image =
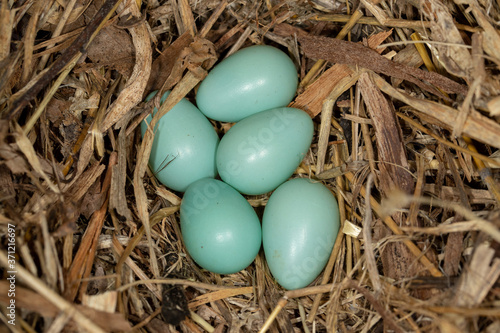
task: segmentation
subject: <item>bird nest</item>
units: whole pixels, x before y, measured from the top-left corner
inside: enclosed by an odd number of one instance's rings
[[[500,332],[499,250],[500,156],[500,65],[499,2],[490,0],[325,1],[321,0],[160,0],[128,1],[124,0],[2,1],[0,9],[0,267],[0,319],[12,332],[265,332]],[[150,91],[172,89],[166,104],[171,106],[184,97],[193,101],[196,89],[212,66],[239,49],[256,44],[272,45],[287,53],[297,66],[300,84],[291,105],[309,113],[316,127],[311,147],[293,176],[318,180],[334,192],[339,203],[341,228],[325,269],[309,287],[286,291],[271,276],[262,251],[248,268],[235,274],[219,275],[203,270],[192,261],[182,242],[178,213],[182,195],[159,183],[147,165],[153,137],[142,138],[138,127],[156,102],[142,102]],[[271,193],[245,197],[258,212],[264,208]],[[232,124],[211,121],[220,137]]]

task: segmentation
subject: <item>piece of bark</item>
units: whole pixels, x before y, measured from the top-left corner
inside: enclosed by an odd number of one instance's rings
[[[346,77],[354,73],[354,71],[348,66],[344,64],[335,64],[327,70],[302,93],[296,97],[290,106],[304,110],[313,118],[321,112],[322,108],[323,102],[334,88]],[[385,31],[370,37],[367,41],[369,47],[374,48],[381,44],[391,33],[391,31]],[[281,28],[282,34],[285,31],[296,31],[285,26]],[[303,31],[302,33],[296,32],[300,36],[305,36]]]
[[[407,66],[388,59],[382,56],[375,51],[360,44],[321,36],[299,36],[298,39],[301,44],[306,56],[316,59],[324,59],[330,62],[362,67],[380,73],[393,77],[406,80],[415,84],[424,90],[443,98],[448,99],[439,89],[448,93],[454,93],[467,94],[467,87],[434,72],[426,72],[419,69]]]
[[[410,44],[396,54],[392,59],[394,61],[408,66],[417,68],[423,65],[423,61],[415,46]],[[401,84],[403,80],[396,78],[392,78],[392,82],[395,87]]]
[[[368,73],[363,73],[358,80],[360,91],[373,124],[375,131],[379,164],[379,182],[382,195],[387,196],[395,189],[412,195],[414,189],[414,182],[408,166],[401,128],[397,120],[394,107],[372,81]],[[381,253],[384,275],[398,281],[416,276],[429,274],[421,263],[417,261],[406,245],[401,242],[388,243]],[[426,299],[432,296],[432,290],[419,290],[413,292],[415,297]],[[406,219],[402,212],[398,212],[392,215],[395,222],[401,225]],[[377,232],[385,237],[391,235],[390,231],[384,226]],[[414,219],[408,222],[413,226],[419,226],[418,220]]]
[[[459,271],[460,259],[462,255],[462,250],[464,233],[461,232],[449,233],[446,243],[444,254],[443,270],[447,276],[453,276],[457,275]]]
[[[379,168],[381,172],[380,177],[380,182],[381,190],[387,194],[395,188],[408,194],[412,193],[414,187],[413,178],[408,171],[409,167],[404,148],[401,128],[398,123],[395,114],[394,106],[389,102],[371,80],[368,73],[363,73],[358,80],[360,90],[374,127],[378,152]]]

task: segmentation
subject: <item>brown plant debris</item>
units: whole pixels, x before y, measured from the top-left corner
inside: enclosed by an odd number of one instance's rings
[[[320,0],[126,0],[0,1],[0,331],[25,332],[215,332],[219,333],[246,332],[500,332],[500,323],[500,2],[491,0],[413,0],[391,1],[365,0],[332,1]],[[152,126],[183,97],[194,103],[198,85],[218,62],[240,49],[257,44],[273,45],[288,54],[296,66],[300,84],[290,106],[305,110],[313,119],[315,131],[310,149],[293,176],[321,182],[336,195],[339,204],[341,228],[324,271],[306,288],[286,291],[277,284],[270,273],[263,250],[246,269],[231,275],[218,275],[202,269],[190,257],[181,239],[179,210],[183,195],[159,183],[148,164],[154,133],[141,134],[140,123],[157,106]],[[244,197],[261,215],[272,193]],[[147,103],[142,100],[154,90],[172,90],[166,102],[159,106],[160,94]],[[233,125],[210,120],[220,137]]]

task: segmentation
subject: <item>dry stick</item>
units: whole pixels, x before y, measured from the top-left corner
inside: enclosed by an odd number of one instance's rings
[[[416,157],[417,179],[415,186],[414,196],[418,197],[421,196],[424,188],[424,184],[425,168],[424,158],[418,155]],[[407,225],[417,225],[412,222],[416,221],[418,214],[420,206],[417,202],[412,202],[410,206],[409,212],[406,221]]]
[[[239,295],[247,294],[251,294],[255,292],[255,286],[250,286],[248,287],[242,287],[234,289],[224,289],[215,291],[210,293],[206,293],[198,296],[189,302],[188,306],[192,309],[204,304],[218,300]]]
[[[237,290],[242,293],[247,293],[247,287],[240,287],[217,285],[181,279],[161,278],[163,279],[157,279],[139,280],[129,283],[118,288],[116,288],[116,291],[120,292],[135,286],[145,284],[163,284],[180,285],[187,286],[200,289],[213,290]]]
[[[458,307],[434,306],[430,306],[425,309],[438,313],[443,314],[449,314],[451,313],[458,314],[465,317],[480,317],[478,316],[487,317],[493,317],[500,318],[500,309],[497,307],[494,308]]]
[[[383,24],[379,22],[376,18],[372,17],[361,17],[358,21],[359,24],[365,24],[370,25],[397,28],[406,28],[410,29],[419,30],[427,29],[432,27],[433,22],[425,21],[416,21],[400,19],[386,19]],[[333,14],[324,14],[322,15],[317,15],[310,18],[312,20],[322,21],[337,22],[342,23],[347,22],[351,19],[351,15]],[[455,23],[455,25],[458,29],[470,32],[480,32],[484,30],[481,28],[476,28],[463,24]]]
[[[32,76],[34,68],[32,68],[33,62],[33,45],[34,45],[37,32],[36,31],[39,24],[39,19],[42,14],[43,10],[43,2],[39,1],[33,3],[31,7],[32,12],[31,13],[30,18],[26,26],[26,30],[23,39],[23,50],[24,56],[20,81],[21,85],[25,85]]]
[[[362,18],[363,14],[359,9],[354,12],[353,16],[349,16],[349,20],[347,20],[345,25],[336,37],[338,39],[343,39],[352,28],[361,18]],[[305,76],[301,82],[300,81],[299,87],[304,87],[308,85],[311,80],[321,68],[325,63],[326,61],[320,58],[313,66],[309,72]]]
[[[366,266],[368,270],[369,276],[372,283],[375,294],[377,294],[381,291],[382,287],[377,267],[374,253],[374,249],[372,245],[371,230],[372,232],[372,217],[371,206],[370,202],[372,185],[374,176],[370,174],[367,181],[365,199],[365,214],[363,222],[363,236],[365,243]]]
[[[77,324],[79,324],[81,328],[93,333],[104,333],[104,331],[98,326],[76,309],[74,305],[67,301],[61,296],[50,288],[42,281],[38,278],[34,276],[25,268],[21,264],[16,266],[17,275],[25,284],[44,297],[62,311],[69,314]],[[8,269],[9,265],[7,256],[4,251],[0,251],[0,265]]]
[[[249,26],[247,26],[247,28],[245,30],[238,39],[233,45],[227,53],[226,55],[226,59],[228,57],[240,49],[240,48],[244,43],[249,36],[250,36],[253,31],[253,29]]]
[[[475,72],[478,73],[471,85],[465,99],[462,104],[460,115],[456,118],[459,120],[459,125],[454,127],[454,133],[456,135],[455,130],[457,130],[461,133],[467,117],[470,112],[473,96],[484,80],[485,74],[484,63],[482,49],[483,35],[475,32],[472,37],[472,53]],[[500,203],[500,190],[497,183],[492,176],[491,170],[487,168],[483,161],[473,157],[474,163],[482,179],[487,184],[488,189],[493,193],[498,205]],[[463,138],[467,145],[469,150],[477,152],[477,150],[474,144],[470,138],[464,136]]]
[[[37,155],[31,142],[18,124],[14,123],[15,130],[13,134],[18,147],[25,156],[31,166],[35,172],[39,174],[44,180],[46,185],[53,193],[57,194],[61,194],[60,188],[55,185],[51,180],[49,176],[43,171],[42,165]]]
[[[370,169],[373,174],[376,175],[376,163],[375,154],[373,146],[371,139],[370,131],[369,127],[367,123],[361,123],[361,128],[363,136],[363,139]],[[363,103],[361,103],[360,98],[361,94],[359,89],[357,89],[356,98],[356,102],[359,106],[360,110],[360,116],[366,117],[366,114]],[[374,183],[378,188],[378,182],[377,178],[374,178]]]
[[[107,0],[98,11],[83,31],[68,48],[64,51],[60,57],[55,60],[51,67],[40,76],[39,76],[37,80],[27,91],[13,102],[9,112],[8,118],[11,119],[20,111],[32,100],[33,100],[42,89],[46,87],[53,78],[71,62],[74,57],[80,57],[82,53],[100,30],[105,23],[123,0]]]
[[[432,276],[439,277],[444,276],[432,263],[413,242],[409,239],[402,239],[403,242],[415,256],[424,266],[430,272]],[[371,195],[370,202],[374,211],[383,221],[386,225],[394,234],[399,235],[404,235],[404,233],[396,223],[390,216],[384,216],[381,211],[381,207],[379,203]],[[354,175],[351,171],[344,174],[348,180],[352,183],[354,182]],[[361,195],[366,196],[366,189],[362,186],[360,190]]]
[[[301,320],[303,325],[304,333],[310,333],[310,331],[306,323],[306,319],[304,307],[300,301],[297,301],[297,303]]]
[[[482,62],[482,52],[481,48],[482,40],[482,35],[476,32],[472,37],[472,51],[474,63],[474,67],[478,68],[479,74],[474,80],[470,86],[462,105],[459,109],[460,111],[455,120],[455,122],[452,135],[457,136],[461,134],[470,113],[470,105],[477,88],[479,87],[484,79],[484,65]],[[493,193],[497,203],[500,203],[500,190],[497,184],[491,174],[491,170],[487,168],[483,161],[474,156],[473,157],[474,163],[482,179],[486,184],[489,190]],[[426,50],[422,44],[416,44],[417,49],[429,71],[436,71],[435,67]],[[470,151],[477,153],[475,146],[470,138],[466,136],[462,137],[466,143],[469,150]],[[412,38],[414,40],[420,40],[419,35],[413,33]]]
[[[200,326],[206,331],[210,333],[214,332],[215,330],[215,328],[213,327],[199,315],[192,311],[190,311],[190,314],[191,320]]]
[[[389,7],[385,1],[383,1],[380,3],[384,10],[386,15],[390,18],[388,19],[394,19],[394,16],[392,8]],[[402,28],[395,28],[396,30],[396,32],[400,38],[401,41],[407,41],[407,38]]]
[[[285,307],[288,301],[288,297],[285,295],[284,297],[280,298],[277,305],[276,306],[273,310],[262,327],[259,331],[259,333],[265,333],[269,328],[281,310],[281,309]]]
[[[150,321],[160,314],[162,310],[161,307],[160,307],[148,316],[135,325],[131,328],[131,332],[140,332],[139,329],[143,327],[148,324],[149,324]]]

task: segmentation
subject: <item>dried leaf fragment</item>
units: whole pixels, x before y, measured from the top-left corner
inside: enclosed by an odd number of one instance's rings
[[[92,61],[98,65],[104,65],[116,70],[122,74],[125,78],[129,78],[133,70],[135,54],[134,46],[130,37],[125,31],[112,26],[109,26],[102,29],[97,35],[94,40],[90,45],[88,49],[88,56]]]

